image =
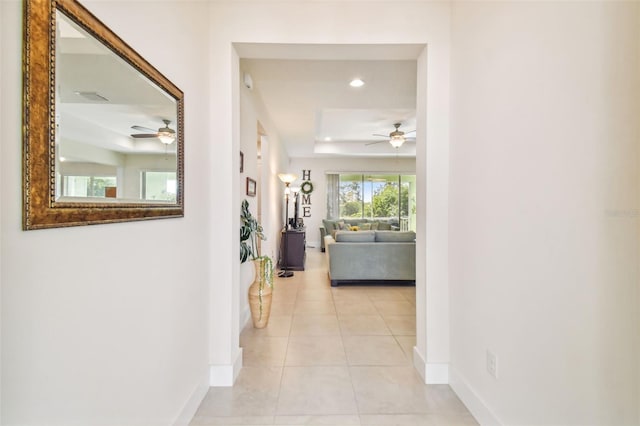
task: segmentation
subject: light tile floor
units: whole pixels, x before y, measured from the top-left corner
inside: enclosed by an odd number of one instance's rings
[[[243,349],[243,367],[234,387],[211,387],[191,423],[192,426],[213,425],[410,425],[441,426],[476,425],[478,424],[448,385],[425,385],[412,365],[412,349],[415,344],[415,287],[348,286],[332,288],[328,280],[324,254],[315,249],[307,249],[306,270],[286,279],[276,279],[271,316],[268,326],[263,330],[254,329],[250,322],[241,333],[240,344]]]

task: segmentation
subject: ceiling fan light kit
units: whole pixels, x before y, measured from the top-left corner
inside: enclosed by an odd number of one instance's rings
[[[175,134],[174,134],[167,132],[159,132],[158,135],[158,139],[164,144],[168,145],[174,142],[175,140]]]
[[[389,143],[390,143],[392,147],[397,148],[401,147],[404,144],[405,140],[404,136],[400,135],[395,135],[390,138]]]

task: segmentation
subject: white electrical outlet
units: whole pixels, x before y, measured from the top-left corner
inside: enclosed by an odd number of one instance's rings
[[[486,352],[486,368],[488,373],[495,378],[499,377],[498,376],[498,371],[497,358],[495,354],[488,350]]]

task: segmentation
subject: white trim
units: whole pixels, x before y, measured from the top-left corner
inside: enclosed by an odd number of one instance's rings
[[[449,384],[449,363],[426,363],[426,384]]]
[[[413,364],[415,368],[426,384],[426,363],[424,357],[420,352],[416,345],[413,348]]]
[[[239,348],[236,358],[233,364],[217,365],[209,365],[209,386],[214,387],[229,387],[233,385],[242,367],[242,360],[243,352],[242,348]]]
[[[467,382],[462,377],[455,369],[451,368],[450,371],[450,386],[464,404],[476,419],[481,426],[502,426],[503,424],[486,405],[484,402]]]
[[[187,401],[179,415],[173,423],[173,426],[188,426],[195,415],[198,408],[208,392],[209,387],[207,370],[205,370],[202,375],[202,379],[196,387]]]

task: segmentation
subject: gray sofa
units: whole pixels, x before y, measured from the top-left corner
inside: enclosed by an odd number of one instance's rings
[[[325,236],[326,257],[332,286],[337,286],[341,284],[374,283],[415,285],[415,233],[411,231],[368,231],[335,231],[335,238],[330,235]]]
[[[342,230],[349,230],[350,227],[355,226],[365,228],[361,230],[400,230],[397,218],[386,220],[375,220],[364,218],[342,218],[334,220],[323,219],[323,227],[320,228],[321,240],[321,251],[325,253],[325,244],[324,239],[326,235],[334,235],[335,231]]]

